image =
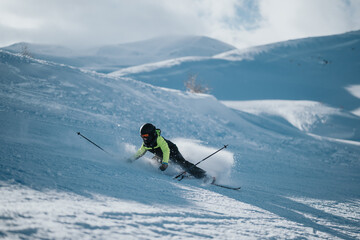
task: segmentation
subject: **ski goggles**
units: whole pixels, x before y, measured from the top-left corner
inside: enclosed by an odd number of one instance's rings
[[[144,138],[148,138],[149,136],[149,134],[142,134],[141,137]]]

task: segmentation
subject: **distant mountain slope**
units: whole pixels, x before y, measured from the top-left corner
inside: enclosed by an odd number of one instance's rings
[[[205,56],[209,57],[218,54],[235,49],[235,47],[217,40],[208,37],[198,36],[170,36],[166,37],[156,38],[149,40],[131,43],[102,47],[97,52],[97,56],[106,56],[114,58],[123,58],[124,63],[129,63],[129,65],[136,65],[181,57],[192,56]]]
[[[29,55],[33,55],[35,57],[39,56],[58,57],[75,57],[78,53],[75,51],[69,48],[61,46],[54,45],[38,44],[29,43],[23,42],[19,42],[21,43],[16,43],[6,47],[1,48],[1,49],[14,53],[21,53],[25,55],[28,53]]]
[[[1,49],[16,53],[24,52],[24,47],[32,56],[37,58],[56,62],[89,69],[101,72],[109,72],[125,67],[166,60],[180,57],[193,56],[204,56],[208,57],[235,49],[233,46],[211,38],[200,36],[166,36],[137,42],[114,45],[105,46],[88,49],[72,49],[60,46],[34,44],[26,43],[18,43]]]
[[[247,49],[230,51],[210,58],[189,58],[175,59],[158,63],[143,65],[120,70],[111,74],[130,77],[159,86],[185,90],[184,83],[189,74],[197,74],[199,82],[208,86],[215,97],[222,100],[252,100],[273,99],[296,100],[309,100],[326,103],[338,108],[342,108],[352,111],[360,107],[360,100],[347,90],[349,86],[360,85],[360,31],[338,35],[295,40]]]

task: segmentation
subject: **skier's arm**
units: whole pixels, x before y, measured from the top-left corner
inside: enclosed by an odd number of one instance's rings
[[[141,157],[145,154],[147,150],[145,148],[143,143],[142,145],[138,151],[133,155],[132,160],[136,160]]]
[[[157,143],[159,147],[160,146],[161,149],[163,154],[162,164],[164,165],[165,163],[167,166],[170,156],[170,149],[167,143],[163,137],[159,136],[157,139]]]

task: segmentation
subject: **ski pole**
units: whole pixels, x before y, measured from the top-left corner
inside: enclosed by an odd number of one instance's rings
[[[77,132],[77,136],[78,135],[82,137],[87,140],[87,141],[91,143],[106,153],[112,156],[109,152],[106,151],[101,147],[86,137],[79,132]]]
[[[220,151],[226,148],[227,148],[228,145],[224,145],[224,146],[208,156],[203,159],[195,164],[191,167],[185,171],[184,171],[176,176],[175,175],[174,179],[178,178],[184,174],[189,170],[193,168],[197,165],[209,158]],[[183,179],[181,177],[181,179],[179,181]]]

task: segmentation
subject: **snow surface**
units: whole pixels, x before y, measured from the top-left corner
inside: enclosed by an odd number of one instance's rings
[[[360,98],[360,85],[353,85],[346,87],[346,91],[347,90],[354,96],[358,98]],[[358,108],[353,110],[352,113],[356,115],[360,116],[360,107]]]
[[[358,98],[360,98],[360,85],[350,85],[352,86],[348,86],[346,89],[354,96]]]
[[[349,139],[359,141],[360,137],[359,127],[360,125],[359,117],[340,109],[333,108],[318,102],[311,101],[267,100],[259,100],[257,101],[222,101],[225,105],[231,108],[256,115],[260,116],[277,117],[284,119],[293,126],[304,132],[319,135],[325,137],[329,137],[341,139]],[[352,142],[358,145],[360,142]]]
[[[344,109],[309,98],[297,99],[284,98],[274,101],[251,101],[245,97],[222,102],[212,95],[191,93],[152,85],[129,78],[111,76],[48,61],[31,58],[0,50],[0,238],[7,239],[360,239],[360,178],[359,117]],[[178,182],[171,178],[182,170],[171,164],[165,172],[161,172],[148,154],[131,165],[125,161],[142,143],[137,131],[143,122],[151,122],[161,129],[163,136],[175,142],[188,161],[197,162],[225,144],[230,146],[199,165],[217,178],[220,183],[243,187],[239,192],[205,184],[198,180],[188,179]],[[80,132],[104,148],[108,153],[103,152],[76,134]],[[360,83],[346,81],[343,91],[352,96],[346,88]],[[260,62],[257,72],[269,71]],[[308,89],[316,88],[318,83],[309,81]],[[212,60],[203,62],[210,69],[214,66]],[[147,72],[147,78],[157,77],[155,72]],[[329,86],[337,78],[328,78]],[[307,49],[307,43],[298,52]],[[288,85],[284,84],[281,89],[286,90]],[[235,71],[236,67],[225,69]],[[179,64],[178,69],[186,66]]]

